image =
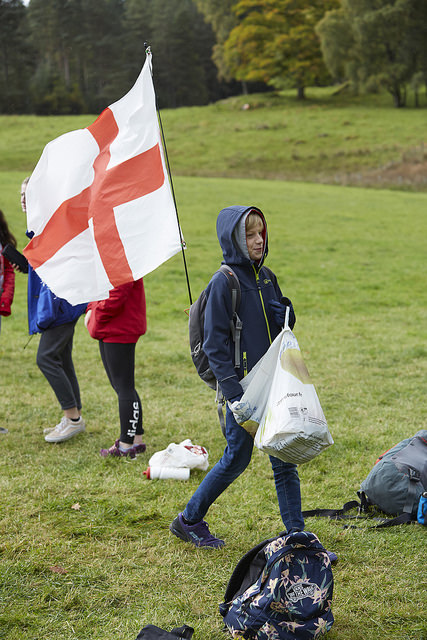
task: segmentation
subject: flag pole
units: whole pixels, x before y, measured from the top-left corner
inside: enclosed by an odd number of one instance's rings
[[[178,227],[181,246],[181,250],[185,272],[190,305],[193,303],[190,285],[189,276],[185,254],[186,243],[182,235],[182,233],[178,213],[178,209],[170,166],[169,161],[165,137],[163,127],[160,111],[157,105],[157,98],[156,101],[156,107],[161,135],[165,157],[166,165],[170,183],[173,200],[175,208],[176,216]],[[151,46],[144,42],[145,53],[151,55]],[[151,74],[154,87],[154,80],[152,67],[150,67]]]

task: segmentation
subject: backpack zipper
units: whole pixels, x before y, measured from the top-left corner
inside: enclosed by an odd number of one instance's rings
[[[272,343],[270,330],[268,321],[265,308],[264,301],[262,295],[260,283],[259,278],[259,272],[257,272],[253,264],[252,265],[256,278],[256,282],[260,298],[263,312],[265,320],[270,344]]]

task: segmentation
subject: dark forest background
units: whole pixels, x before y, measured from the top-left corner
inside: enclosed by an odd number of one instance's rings
[[[396,108],[405,106],[408,91],[414,92],[416,106],[425,106],[422,98],[427,81],[427,0],[224,0],[30,0],[27,6],[22,0],[0,0],[0,113],[73,114],[98,112],[127,92],[137,77],[145,58],[145,42],[150,44],[153,55],[154,78],[159,108],[207,104],[235,94],[294,88],[298,98],[305,99],[304,87],[337,84],[355,92],[388,90]]]

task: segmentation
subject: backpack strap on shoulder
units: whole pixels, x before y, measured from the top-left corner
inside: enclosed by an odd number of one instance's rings
[[[243,324],[236,311],[233,314],[233,318],[230,324],[231,332],[235,347],[235,351],[234,368],[240,368],[240,337]]]
[[[237,310],[240,304],[241,296],[240,282],[232,268],[225,264],[221,264],[219,271],[221,272],[226,276],[231,295],[232,316],[230,320],[230,330],[235,347],[234,368],[240,368],[240,336],[243,324],[237,313]]]
[[[230,331],[234,344],[234,368],[240,368],[240,337],[243,324],[237,313],[241,298],[241,292],[239,279],[233,269],[226,264],[222,264],[218,270],[226,277],[228,286],[231,294],[231,301],[232,315],[230,319]],[[218,416],[222,432],[225,438],[225,421],[223,409],[225,403],[225,399],[216,380],[216,399]]]
[[[271,269],[267,266],[263,264],[262,267],[267,273],[271,280],[273,280],[273,275],[274,275]]]

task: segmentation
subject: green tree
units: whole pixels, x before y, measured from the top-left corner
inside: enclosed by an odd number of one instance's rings
[[[262,81],[276,88],[291,86],[297,89],[299,99],[304,97],[305,86],[325,82],[328,76],[322,57],[319,40],[314,27],[327,10],[338,6],[338,0],[240,0],[234,8],[239,23],[231,32],[224,46],[225,59],[235,78],[240,80],[255,81]]]
[[[75,3],[64,0],[32,0],[28,10],[28,16],[31,29],[31,39],[41,58],[45,63],[52,65],[63,79],[65,86],[69,86],[71,82],[71,60],[74,36],[76,35],[74,29],[76,22],[73,15]]]
[[[122,49],[123,35],[122,28],[123,0],[31,0],[28,11],[28,15],[33,45],[37,52],[37,71],[32,84],[36,109],[46,112],[51,104],[51,112],[72,113],[85,108],[97,112],[119,97],[124,86],[122,65]],[[43,95],[43,86],[48,90],[47,97]]]
[[[26,21],[26,10],[21,0],[0,0],[0,112],[10,113],[30,110],[30,101],[27,89],[27,85],[33,69],[33,53],[29,44]]]
[[[423,82],[427,91],[427,2],[424,0],[412,0],[410,7],[409,18],[409,24],[407,36],[410,51],[409,55],[413,58],[413,74],[411,78],[411,85],[414,90],[416,106],[418,106],[418,90]]]
[[[396,108],[406,105],[406,86],[418,71],[423,71],[427,80],[427,6],[425,0],[378,0],[374,3],[364,0],[341,0],[341,7],[327,14],[317,27],[326,64],[335,78],[350,80],[356,88],[362,87],[385,87],[392,97]]]
[[[93,112],[98,112],[120,97],[129,89],[127,60],[125,54],[126,33],[124,27],[125,4],[123,0],[67,0],[81,4],[82,9],[76,15],[80,14],[80,22],[79,33],[74,40],[76,59],[78,63],[78,83],[81,88],[89,109]]]
[[[134,0],[127,8],[127,23],[133,23],[132,41],[138,44],[138,52],[141,52],[141,45],[146,37],[151,47],[153,58],[153,73],[157,99],[160,107],[176,107],[195,104],[206,104],[212,96],[208,83],[215,82],[215,68],[211,58],[211,54],[214,38],[211,28],[207,25],[192,0],[151,0],[149,15],[143,11],[142,0]]]
[[[321,45],[321,49],[324,61],[334,80],[340,82],[347,80],[350,75],[357,72],[357,59],[356,44],[350,21],[347,20],[342,9],[338,9],[326,13],[324,18],[316,25],[316,31],[320,37]],[[355,69],[349,69],[352,65]]]
[[[212,57],[215,38],[211,25],[198,10],[194,0],[31,0],[27,9],[21,0],[0,0],[0,110],[18,111],[33,110],[42,114],[61,113],[98,112],[123,95],[137,78],[145,58],[144,41],[152,46],[156,87],[160,105],[170,107],[194,104],[204,104],[222,97],[224,85],[220,83]]]
[[[238,23],[234,8],[239,0],[194,0],[199,10],[204,16],[206,20],[211,26],[215,35],[215,43],[213,47],[212,57],[218,70],[218,74],[219,78],[227,81],[231,80],[232,76],[224,55],[224,44],[228,38],[231,31]]]
[[[123,31],[126,35],[124,42],[124,51],[125,65],[127,72],[129,82],[135,81],[140,71],[145,59],[145,44],[152,44],[152,30],[151,26],[152,8],[153,0],[126,0],[125,4],[124,25]]]

